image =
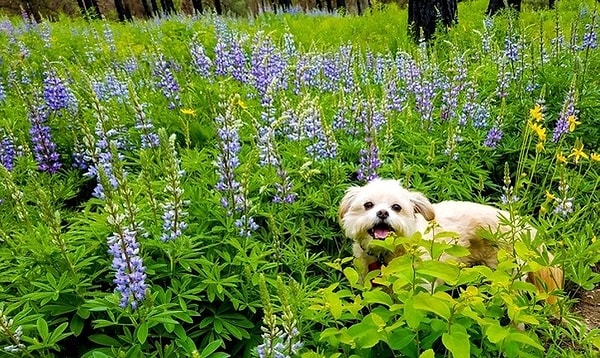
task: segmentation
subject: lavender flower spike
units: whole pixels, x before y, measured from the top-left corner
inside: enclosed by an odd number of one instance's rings
[[[183,231],[187,228],[187,224],[183,219],[189,214],[183,209],[188,203],[183,198],[183,189],[181,186],[181,178],[185,172],[180,169],[180,161],[177,157],[175,145],[175,134],[168,137],[165,130],[161,128],[159,131],[159,135],[164,152],[166,157],[165,162],[166,180],[167,184],[164,191],[169,195],[168,201],[162,205],[164,212],[162,216],[163,222],[163,231],[161,238],[162,242],[173,240],[181,236]]]
[[[44,171],[52,174],[57,172],[61,168],[61,164],[59,161],[59,155],[56,150],[56,146],[52,139],[49,126],[45,125],[48,114],[45,107],[31,107],[29,114],[29,118],[31,125],[30,132],[31,140],[34,146],[33,150],[40,171]]]

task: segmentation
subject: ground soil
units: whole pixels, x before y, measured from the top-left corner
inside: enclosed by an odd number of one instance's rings
[[[589,329],[600,328],[600,288],[590,291],[585,291],[579,295],[579,302],[576,303],[573,308],[577,313],[581,315]]]

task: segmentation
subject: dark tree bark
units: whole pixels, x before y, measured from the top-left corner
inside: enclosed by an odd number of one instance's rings
[[[144,11],[146,17],[152,17],[154,12],[152,8],[148,2],[148,0],[141,0]]]
[[[220,0],[214,0],[215,8],[215,10],[218,15],[222,15],[222,6]]]
[[[175,13],[175,8],[174,4],[172,0],[161,0],[161,4],[163,13],[168,14],[170,14]]]
[[[489,16],[493,16],[499,11],[507,7],[516,10],[514,11],[520,12],[521,6],[521,0],[489,0],[488,7],[486,13]],[[553,0],[548,0],[551,1]]]
[[[158,5],[156,1],[157,0],[151,0],[152,12],[153,16],[156,16],[160,14],[159,11]]]
[[[196,12],[200,14],[204,13],[203,12],[203,9],[202,0],[192,0],[192,4],[195,11]]]
[[[115,7],[117,11],[118,15],[120,21],[132,20],[132,18],[130,10],[128,6],[127,7],[123,1],[124,0],[115,0]]]
[[[345,0],[336,0],[336,7],[338,10],[342,9],[346,7]]]
[[[436,28],[439,23],[446,27],[450,27],[458,21],[457,0],[409,0],[408,5],[408,19],[409,31],[415,41],[419,41],[422,37],[426,40],[430,40],[434,35]]]
[[[332,0],[326,0],[327,10],[329,13],[333,12],[334,8],[333,10]]]
[[[291,0],[279,0],[279,6],[283,12],[288,12],[291,7]]]
[[[549,7],[550,9],[554,9],[555,7],[555,0],[549,0]]]

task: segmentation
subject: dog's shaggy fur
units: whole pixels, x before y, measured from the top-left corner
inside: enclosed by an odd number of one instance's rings
[[[502,224],[502,218],[510,220],[509,213],[491,206],[471,202],[457,201],[448,201],[432,204],[423,194],[407,190],[396,180],[383,180],[377,179],[362,187],[352,187],[348,189],[340,205],[339,214],[340,223],[346,236],[354,240],[353,252],[354,256],[364,261],[364,268],[379,260],[386,264],[395,256],[390,253],[384,254],[368,251],[369,244],[372,240],[384,239],[391,233],[408,238],[418,231],[424,234],[424,239],[432,239],[432,235],[426,231],[430,221],[435,220],[442,231],[450,231],[458,234],[458,244],[469,249],[470,255],[457,259],[467,266],[484,265],[494,269],[498,263],[497,253],[499,244],[485,239],[481,234],[485,231],[494,232],[506,232],[510,229]],[[563,274],[559,268],[553,267],[529,275],[527,280],[533,283],[541,290],[548,292],[558,288],[562,288]],[[521,232],[513,233],[516,238],[523,234],[535,235],[535,229],[525,224]],[[552,304],[556,301],[556,297],[552,296],[547,301]],[[441,260],[448,259],[444,255]]]

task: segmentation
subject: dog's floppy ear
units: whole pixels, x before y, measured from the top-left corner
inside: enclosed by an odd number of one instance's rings
[[[340,204],[339,210],[338,215],[339,213],[338,219],[341,221],[349,209],[353,201],[361,189],[360,187],[355,186],[353,187],[348,188]]]
[[[410,192],[410,199],[414,206],[415,213],[419,213],[428,221],[432,221],[435,217],[435,212],[433,207],[429,200],[421,193],[417,192]]]

